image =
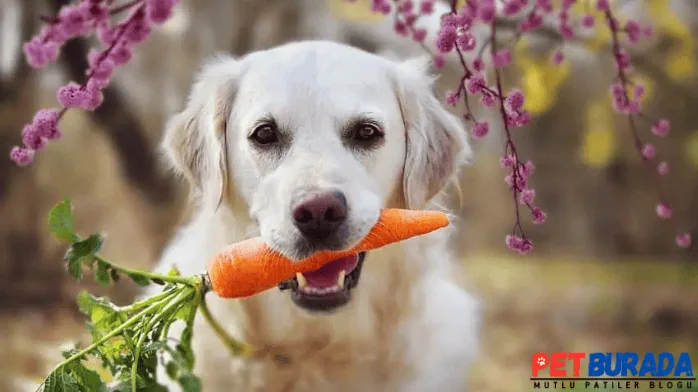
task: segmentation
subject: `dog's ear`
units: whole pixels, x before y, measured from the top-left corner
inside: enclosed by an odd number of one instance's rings
[[[228,176],[227,157],[227,124],[232,108],[238,75],[238,65],[232,57],[218,56],[205,64],[197,76],[184,109],[170,118],[166,125],[162,145],[163,150],[176,170],[187,179],[195,193],[210,203],[219,204],[227,187]]]
[[[446,110],[432,92],[433,77],[428,74],[429,58],[409,60],[401,63],[398,68],[398,99],[400,103],[406,135],[406,152],[403,176],[403,197],[408,208],[421,208],[444,188],[456,173],[458,168],[469,160],[472,154],[463,122]]]

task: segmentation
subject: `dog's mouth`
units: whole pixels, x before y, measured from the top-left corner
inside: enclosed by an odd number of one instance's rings
[[[366,252],[362,252],[354,255],[333,260],[316,270],[302,274],[298,273],[295,277],[279,284],[279,290],[291,290],[291,298],[298,306],[311,311],[331,311],[348,303],[351,298],[350,291],[357,286]]]

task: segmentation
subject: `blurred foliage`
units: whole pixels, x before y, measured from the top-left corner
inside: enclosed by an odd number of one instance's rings
[[[371,11],[371,0],[355,0],[353,3],[345,0],[326,0],[329,4],[331,12],[337,17],[342,19],[365,23],[376,23],[386,18],[385,15]]]
[[[606,166],[613,158],[616,152],[616,142],[617,142],[614,124],[614,113],[612,109],[608,104],[605,94],[601,99],[592,100],[586,104],[586,118],[583,133],[583,141],[581,147],[581,161],[590,166],[599,167]]]

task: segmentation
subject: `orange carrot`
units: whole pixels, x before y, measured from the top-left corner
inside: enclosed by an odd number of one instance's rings
[[[208,264],[208,274],[212,288],[221,298],[237,298],[250,296],[274,287],[279,283],[295,276],[297,272],[304,273],[316,270],[331,261],[428,233],[447,226],[450,222],[444,213],[435,211],[419,211],[399,209],[383,209],[378,221],[364,239],[357,245],[349,250],[339,251],[320,251],[304,260],[294,262],[272,249],[259,237],[248,239],[232,245],[222,250]]]

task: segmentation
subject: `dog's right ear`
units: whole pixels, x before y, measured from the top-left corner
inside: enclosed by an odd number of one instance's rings
[[[218,56],[203,66],[196,79],[184,110],[170,118],[165,127],[162,148],[177,172],[186,178],[196,194],[207,202],[219,204],[226,189],[228,178],[227,155],[227,123],[231,113],[239,70],[237,63],[232,57]]]

